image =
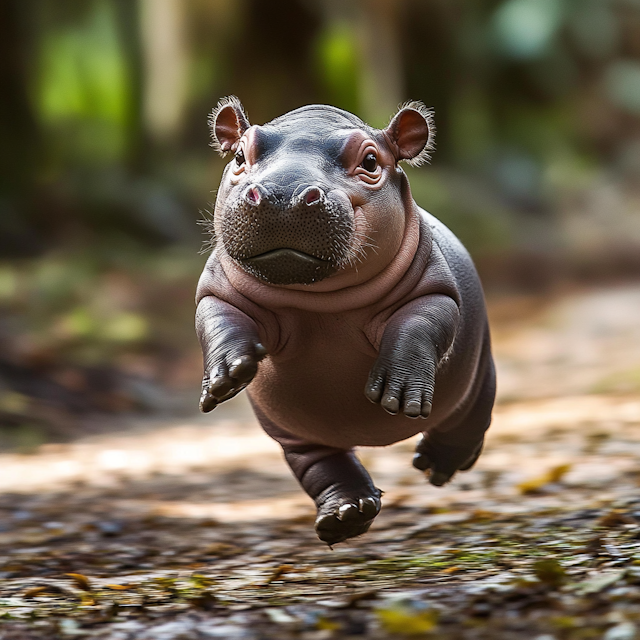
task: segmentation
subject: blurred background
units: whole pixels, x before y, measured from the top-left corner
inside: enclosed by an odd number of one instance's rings
[[[68,439],[99,428],[106,418],[139,412],[166,415],[195,410],[201,373],[199,348],[193,335],[194,288],[206,257],[200,253],[205,238],[198,223],[210,208],[224,163],[208,146],[207,114],[223,95],[239,95],[253,123],[262,123],[306,103],[330,103],[354,112],[374,126],[384,126],[402,101],[417,98],[435,109],[438,148],[430,167],[408,170],[415,199],[454,230],[473,253],[491,301],[526,297],[538,301],[568,289],[637,279],[640,275],[640,0],[23,0],[0,2],[0,446],[27,451],[48,439]]]

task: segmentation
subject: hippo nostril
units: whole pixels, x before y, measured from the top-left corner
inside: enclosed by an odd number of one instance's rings
[[[322,192],[318,188],[314,187],[309,187],[303,195],[304,202],[308,205],[314,204],[320,200],[322,196]]]
[[[259,205],[262,199],[262,196],[259,189],[255,186],[250,186],[247,190],[245,194],[245,198],[250,204],[255,205]]]

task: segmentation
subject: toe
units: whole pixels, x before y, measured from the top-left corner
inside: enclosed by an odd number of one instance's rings
[[[400,402],[397,396],[386,393],[382,399],[381,404],[384,409],[389,413],[393,415],[397,414],[400,408]]]
[[[442,472],[433,472],[429,478],[429,482],[433,485],[438,487],[442,486],[448,482],[451,478],[451,474],[447,474]]]
[[[429,458],[424,454],[420,453],[416,453],[413,458],[412,463],[415,468],[421,471],[425,471],[431,467],[431,462]]]
[[[379,497],[370,496],[331,507],[325,511],[322,507],[315,524],[316,533],[320,539],[330,545],[335,544],[365,533],[380,510],[381,505]]]
[[[428,400],[424,399],[421,405],[420,417],[425,419],[428,418],[431,413],[432,409],[432,403]]]
[[[233,389],[234,383],[232,379],[227,376],[216,377],[216,378],[212,380],[207,390],[208,394],[217,398],[222,398]]]
[[[383,393],[384,387],[384,378],[380,377],[370,377],[365,388],[365,395],[370,402],[376,403],[380,402]]]
[[[202,413],[207,413],[213,410],[218,404],[217,400],[206,392],[204,392],[201,398],[200,403],[200,409]]]
[[[340,521],[345,523],[352,522],[358,519],[360,514],[357,505],[348,503],[341,505],[337,511],[336,516]]]
[[[369,520],[373,519],[380,511],[380,500],[372,497],[367,497],[369,498],[359,500],[359,510],[363,515],[363,516]]]
[[[229,375],[236,380],[243,382],[247,382],[253,379],[253,378],[257,372],[257,362],[251,356],[245,355],[238,358],[231,363],[229,370]]]
[[[265,358],[268,354],[267,349],[260,343],[256,343],[255,348],[255,354],[258,361],[259,361]]]
[[[420,401],[416,400],[410,400],[405,403],[403,411],[406,416],[412,418],[418,418],[421,414],[422,406]]]

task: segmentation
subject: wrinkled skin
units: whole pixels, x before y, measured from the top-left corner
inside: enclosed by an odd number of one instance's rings
[[[316,532],[329,545],[366,532],[380,509],[380,492],[354,454],[354,447],[387,445],[423,432],[412,463],[440,487],[458,470],[470,469],[480,454],[495,395],[495,376],[482,289],[468,253],[448,229],[414,203],[400,161],[423,162],[431,146],[432,126],[429,113],[416,102],[401,109],[385,130],[374,130],[351,114],[332,107],[314,105],[293,111],[263,126],[251,126],[238,100],[224,100],[211,117],[214,144],[220,152],[235,154],[224,172],[217,199],[212,230],[217,240],[198,285],[196,327],[205,358],[201,409],[208,412],[246,387],[257,417],[266,432],[280,443],[292,471],[317,507]]]

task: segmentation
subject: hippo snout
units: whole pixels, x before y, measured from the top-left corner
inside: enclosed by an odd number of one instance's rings
[[[352,250],[355,224],[353,209],[347,199],[318,185],[303,184],[286,190],[292,195],[285,195],[273,186],[255,182],[243,187],[235,201],[228,202],[222,214],[221,239],[228,255],[247,272],[270,284],[278,285],[314,283],[326,278],[348,263]]]

